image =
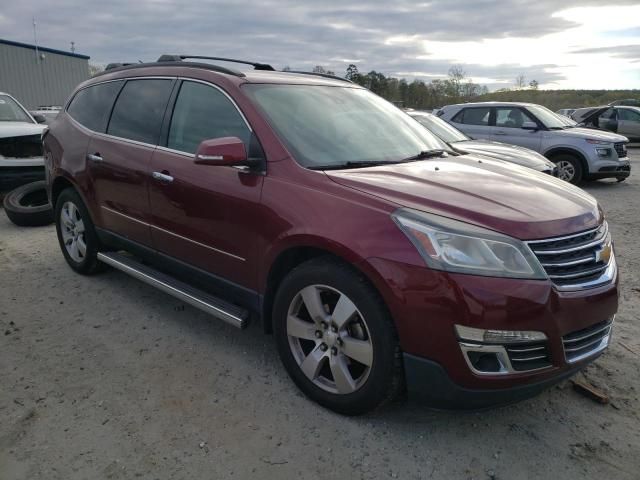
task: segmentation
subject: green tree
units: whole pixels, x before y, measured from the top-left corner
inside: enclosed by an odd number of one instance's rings
[[[533,90],[538,90],[539,86],[539,83],[535,79],[530,82],[529,83],[529,87]]]
[[[359,75],[358,67],[354,64],[349,64],[349,65],[346,70],[345,78],[348,80],[356,82]]]

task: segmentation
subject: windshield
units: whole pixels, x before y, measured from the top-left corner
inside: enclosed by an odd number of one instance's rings
[[[367,163],[391,163],[398,162],[426,151],[437,150],[451,151],[447,145],[426,130],[393,105],[367,90],[359,88],[305,85],[285,85],[245,84],[246,93],[261,109],[280,138],[299,163],[308,168],[333,167]]]
[[[6,95],[0,95],[0,121],[11,122],[24,122],[33,123],[33,121],[20,105],[10,97]]]
[[[573,120],[572,120],[555,113],[545,107],[538,105],[528,105],[526,108],[537,117],[540,122],[548,129],[561,129],[577,125]]]
[[[411,116],[430,131],[446,143],[452,143],[470,140],[470,138],[445,121],[437,117],[430,114],[418,114],[420,113],[411,115]]]

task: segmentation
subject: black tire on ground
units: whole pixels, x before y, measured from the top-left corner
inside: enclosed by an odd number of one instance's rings
[[[6,194],[4,198],[3,204],[5,212],[9,219],[15,224],[19,226],[40,226],[47,225],[53,222],[53,210],[48,200],[45,181],[37,181],[19,187]]]
[[[618,183],[623,182],[629,177],[618,177],[617,180]]]
[[[552,157],[551,161],[557,165],[558,169],[558,177],[575,185],[580,184],[583,180],[584,173],[580,159],[570,154],[559,154]]]
[[[90,216],[86,207],[78,193],[72,188],[68,188],[61,192],[56,202],[54,214],[57,234],[61,250],[67,262],[72,269],[81,274],[90,275],[104,270],[107,266],[96,258],[100,247],[100,243]],[[74,259],[64,243],[81,237],[85,252],[73,251],[78,258]],[[74,224],[73,230],[63,221],[63,208],[68,216],[70,204],[74,207],[72,215]],[[82,224],[82,234],[76,234],[72,231]]]
[[[310,260],[293,269],[281,283],[276,294],[273,310],[274,333],[279,355],[284,366],[296,385],[310,398],[321,405],[342,414],[355,415],[366,413],[394,400],[403,391],[404,379],[401,353],[395,326],[386,306],[379,294],[364,276],[348,265],[332,257],[327,256]],[[372,361],[367,374],[361,376],[356,390],[349,393],[330,392],[320,387],[302,371],[300,358],[296,359],[287,328],[290,307],[294,305],[303,289],[312,286],[333,289],[347,297],[357,309],[357,313],[351,317],[349,329],[360,328],[360,332],[366,329],[366,336],[359,336],[369,342]],[[354,341],[354,337],[340,337],[345,339],[345,343],[338,343],[340,350],[334,355],[333,348],[327,351],[323,367],[329,370],[316,369],[319,379],[323,371],[333,378],[332,361],[344,359],[349,369],[357,373],[362,366],[347,356],[341,356],[347,340]],[[337,310],[335,306],[331,307],[325,291],[320,296],[323,312],[329,311],[332,322]],[[324,344],[306,340],[309,345],[306,350],[316,352]],[[308,327],[312,333],[319,323],[309,323]],[[364,329],[358,324],[360,317],[366,321]],[[308,312],[305,299],[301,312]],[[338,335],[348,335],[341,327]],[[334,376],[334,388],[339,389]],[[315,336],[322,334],[316,329]],[[317,342],[325,342],[324,337]],[[301,355],[311,356],[307,352]]]

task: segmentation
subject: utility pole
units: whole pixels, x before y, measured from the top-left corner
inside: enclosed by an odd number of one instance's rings
[[[73,41],[70,42],[71,46],[71,52],[74,53],[75,53],[75,42]]]
[[[36,57],[36,63],[39,63],[40,59],[39,58],[39,52],[37,39],[36,24],[35,17],[32,17],[33,30],[34,36],[35,51]]]

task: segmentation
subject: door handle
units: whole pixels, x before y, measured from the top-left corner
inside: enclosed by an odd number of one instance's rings
[[[495,135],[507,135],[507,133],[503,131],[497,131],[496,130]]]
[[[171,183],[174,179],[173,177],[167,174],[160,172],[152,172],[152,177],[157,180],[164,183]]]
[[[93,154],[87,154],[87,160],[95,162],[102,162],[103,160],[102,156],[98,153],[97,152]]]

